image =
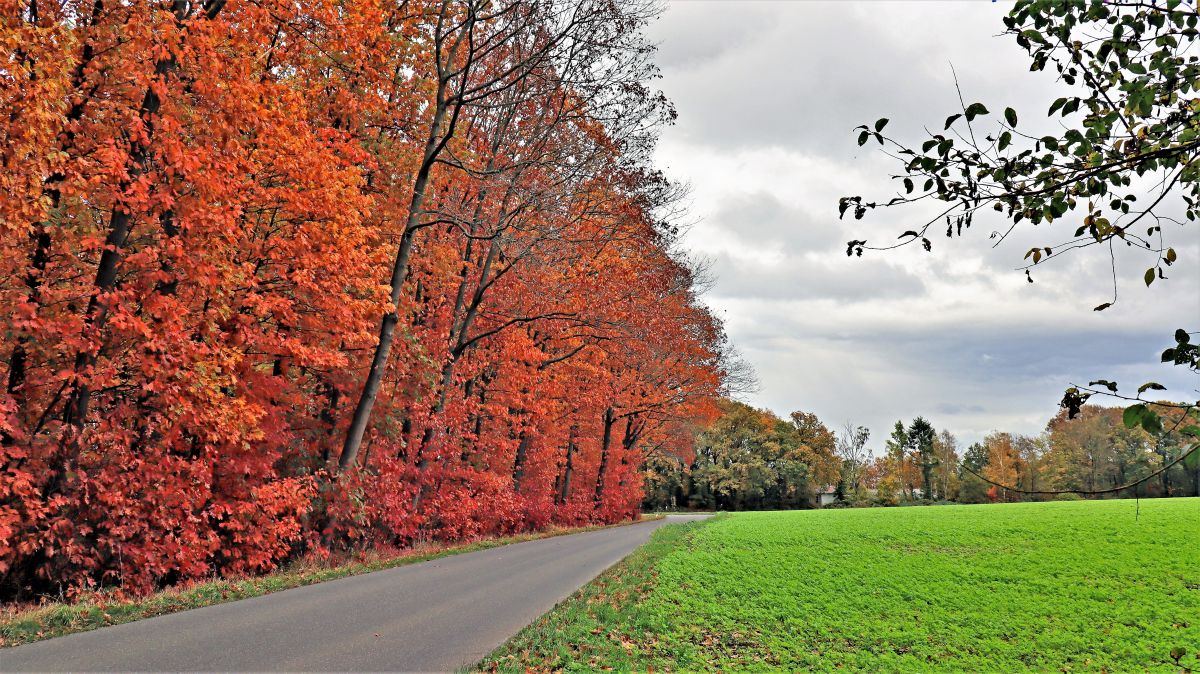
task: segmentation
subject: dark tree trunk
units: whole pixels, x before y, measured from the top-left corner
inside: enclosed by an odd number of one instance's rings
[[[520,439],[516,451],[512,476],[514,491],[520,493],[520,485],[524,476],[528,451],[531,440],[528,432],[522,431],[520,435]]]
[[[102,297],[115,287],[124,248],[133,225],[133,214],[126,206],[113,207],[105,248],[99,263],[94,283],[94,290],[88,304],[85,331],[92,333],[98,339],[106,320],[109,308]],[[163,102],[153,86],[146,90],[139,112],[146,126],[145,138],[134,145],[127,160],[128,176],[119,186],[119,193],[126,193],[139,178],[149,170],[155,118]],[[90,388],[84,379],[87,370],[95,364],[98,351],[80,350],[75,359],[74,370],[77,380],[64,410],[63,421],[80,428],[86,421],[91,395]],[[162,83],[178,68],[176,57],[172,54],[166,58],[158,60],[155,65],[155,77]],[[177,23],[186,20],[191,4],[183,0],[174,0],[170,9]],[[221,2],[207,10],[207,16],[212,19],[225,3]]]
[[[43,224],[30,234],[34,242],[34,252],[31,259],[31,267],[25,279],[25,284],[28,291],[28,300],[35,308],[35,312],[41,300],[42,277],[48,260],[51,241],[50,233]],[[22,406],[24,386],[26,379],[28,337],[22,333],[12,351],[6,389],[9,394]]]
[[[1162,495],[1164,497],[1170,496],[1170,480],[1169,476],[1170,470],[1163,470],[1160,476]],[[1161,458],[1164,468],[1170,463],[1170,454],[1164,450],[1161,453]]]
[[[1193,496],[1200,497],[1200,460],[1193,461],[1194,465],[1193,474]],[[1188,460],[1193,460],[1197,457],[1192,457]],[[1200,451],[1200,449],[1195,449],[1192,451]]]
[[[34,224],[29,235],[35,249],[30,260],[30,269],[25,278],[25,284],[28,290],[28,302],[32,305],[35,317],[40,306],[43,277],[52,241],[49,221],[44,220]],[[18,338],[9,359],[9,373],[6,384],[6,389],[21,410],[25,405],[25,385],[27,376],[29,336],[23,333]],[[65,116],[65,123],[59,150],[68,153],[72,150],[75,137],[72,124],[81,119],[90,97],[81,95],[76,97]],[[83,88],[87,74],[88,66],[95,57],[94,45],[89,41],[83,45],[72,79],[72,90],[79,91]],[[60,171],[56,171],[47,178],[42,191],[49,201],[48,211],[53,211],[61,205],[61,185],[67,176]],[[103,9],[102,1],[98,0],[93,3],[91,18],[92,23],[99,17]],[[12,443],[13,438],[5,432],[0,432],[0,443],[6,446]],[[31,78],[37,78],[36,70],[31,69]]]
[[[564,504],[569,500],[571,479],[573,470],[573,461],[576,448],[575,441],[578,427],[573,424],[569,431],[564,468],[556,495],[556,500],[559,505]]]
[[[605,476],[607,471],[612,435],[612,428],[615,423],[614,409],[610,406],[605,412],[603,418],[603,430],[600,459],[594,493],[594,501],[598,505],[602,502]]]
[[[443,129],[450,106],[448,91],[450,77],[439,73],[434,112],[425,144],[422,162],[416,175],[404,230],[391,273],[389,298],[392,308],[381,320],[377,344],[368,373],[353,413],[339,460],[338,467],[341,472],[354,466],[387,366],[398,320],[399,302],[408,270],[416,232],[420,226],[426,193],[432,169],[438,156],[453,135],[462,101],[456,104],[447,129]],[[462,34],[450,49],[448,62],[454,64],[462,40]],[[438,35],[439,53],[444,35]],[[466,71],[460,73],[465,87]],[[440,61],[437,65],[440,72],[443,66]],[[468,25],[461,30],[472,30]]]
[[[928,501],[933,499],[934,493],[934,488],[932,470],[932,465],[928,463],[922,463],[922,475],[924,491],[923,498]]]

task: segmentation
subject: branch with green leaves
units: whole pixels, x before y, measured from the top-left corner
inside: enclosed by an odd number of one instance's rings
[[[847,242],[847,255],[862,255],[865,250],[885,250],[917,243],[931,251],[930,229],[942,222],[947,237],[961,236],[981,211],[994,210],[1008,224],[990,235],[998,246],[1019,226],[1071,220],[1074,234],[1030,249],[1019,269],[1032,282],[1031,268],[1074,250],[1100,245],[1112,246],[1124,244],[1154,257],[1142,276],[1147,285],[1166,278],[1165,270],[1178,261],[1178,252],[1166,242],[1163,225],[1185,223],[1170,214],[1181,209],[1188,223],[1200,216],[1200,98],[1200,67],[1195,50],[1198,18],[1194,10],[1179,3],[1116,5],[1098,0],[1021,0],[1005,19],[1006,30],[1030,55],[1035,72],[1052,66],[1073,94],[1056,99],[1045,116],[1063,128],[1059,134],[1035,135],[1018,129],[1019,113],[1009,106],[995,123],[985,126],[991,113],[983,102],[966,103],[960,95],[960,110],[946,118],[943,132],[930,132],[922,144],[910,146],[884,133],[888,118],[857,127],[859,146],[874,140],[904,168],[892,178],[901,182],[904,191],[885,201],[869,201],[860,196],[842,197],[838,211],[862,219],[870,210],[934,201],[945,204],[939,212],[899,235],[897,243],[873,245],[863,238]],[[1116,303],[1114,298],[1096,307],[1099,312]]]
[[[1006,33],[1030,55],[1032,71],[1053,70],[1069,92],[1053,102],[1043,117],[1060,131],[1044,135],[1019,128],[1020,114],[1009,106],[995,118],[984,102],[967,103],[958,87],[960,109],[946,118],[941,132],[926,130],[927,138],[914,146],[885,134],[887,117],[856,128],[860,147],[873,141],[902,167],[893,177],[903,188],[888,200],[870,201],[861,196],[845,196],[839,202],[839,218],[851,214],[857,221],[876,209],[935,202],[938,206],[891,242],[873,245],[863,238],[849,241],[845,252],[850,256],[913,245],[932,251],[931,231],[944,225],[947,238],[962,237],[980,215],[991,211],[1004,224],[990,234],[996,247],[1020,227],[1069,223],[1071,234],[1029,249],[1017,269],[1031,284],[1036,266],[1088,247],[1103,247],[1112,275],[1112,297],[1093,308],[1101,312],[1117,303],[1117,246],[1143,252],[1151,261],[1140,277],[1147,286],[1167,278],[1165,271],[1181,259],[1166,235],[1200,218],[1200,102],[1200,18],[1193,3],[1170,0],[1161,3],[1094,0],[1019,0],[1004,20]],[[1140,396],[1165,389],[1153,381],[1142,386],[1134,397],[1120,395],[1114,382],[1100,380],[1068,389],[1061,403],[1072,418],[1092,395],[1103,395],[1129,401],[1136,419],[1154,426],[1157,415]],[[1197,349],[1184,329],[1175,332],[1176,344],[1163,353],[1162,361],[1200,372]],[[1199,403],[1178,403],[1177,408],[1194,409]]]

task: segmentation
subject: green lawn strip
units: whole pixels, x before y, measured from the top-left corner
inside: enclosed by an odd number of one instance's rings
[[[448,556],[488,549],[510,544],[633,524],[661,519],[663,515],[649,515],[636,522],[626,522],[615,525],[551,529],[513,536],[485,539],[465,544],[442,547],[424,546],[391,554],[367,553],[364,559],[331,563],[299,562],[273,573],[254,577],[218,579],[165,589],[144,597],[128,599],[111,589],[89,593],[72,603],[58,602],[34,606],[12,606],[0,608],[0,647],[9,647],[195,608],[253,597],[330,580],[382,570]]]
[[[512,672],[561,670],[590,671],[606,668],[619,670],[644,669],[643,651],[655,642],[654,633],[642,619],[639,601],[653,589],[656,579],[656,564],[665,556],[675,551],[688,548],[696,531],[727,516],[719,515],[710,519],[664,526],[653,533],[649,541],[520,632],[474,667],[474,671],[495,671]]]
[[[910,508],[741,513],[687,530],[663,529],[651,545],[560,606],[481,663],[482,669],[688,671],[1048,672],[1200,671],[1200,498],[1144,500],[1121,500]]]

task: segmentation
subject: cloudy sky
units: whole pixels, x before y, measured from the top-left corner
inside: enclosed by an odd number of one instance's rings
[[[1003,223],[983,218],[964,239],[935,238],[932,255],[914,248],[849,259],[844,254],[846,240],[864,238],[882,243],[919,223],[920,211],[878,212],[859,222],[837,220],[838,197],[853,194],[889,199],[895,192],[892,162],[870,147],[858,148],[853,126],[887,116],[893,136],[919,143],[924,126],[935,129],[958,107],[951,63],[968,102],[981,101],[996,113],[1009,104],[1021,112],[1023,129],[1063,91],[1050,74],[1030,74],[1025,53],[1001,33],[1004,5],[985,2],[733,2],[675,0],[650,31],[660,49],[661,87],[678,108],[679,122],[665,132],[658,153],[659,166],[692,189],[686,248],[709,261],[717,280],[705,298],[724,321],[732,340],[757,372],[761,389],[746,401],[783,414],[796,409],[815,412],[832,427],[848,419],[871,428],[877,452],[895,420],[923,415],[967,444],[995,429],[1034,434],[1044,428],[1066,386],[1098,378],[1118,379],[1126,391],[1152,379],[1193,400],[1200,381],[1156,362],[1177,327],[1197,328],[1200,316],[1200,239],[1196,228],[1167,231],[1182,259],[1170,281],[1147,290],[1139,279],[1152,260],[1126,254],[1118,256],[1119,302],[1101,314],[1091,308],[1112,298],[1112,279],[1106,251],[1089,249],[1036,272],[1032,286],[1016,268],[1031,245],[1052,245],[1071,233],[1063,227],[1035,229],[993,249],[988,235]]]

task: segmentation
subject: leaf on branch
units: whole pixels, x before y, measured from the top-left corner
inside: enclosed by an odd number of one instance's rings
[[[858,197],[842,197],[839,201],[839,219],[841,219],[852,204],[857,203],[861,199]]]
[[[881,118],[875,122],[874,128],[876,132],[881,132],[886,125],[890,121],[886,118]]]
[[[908,230],[901,234],[897,239],[902,239],[906,237],[911,237],[915,238],[919,236],[918,232],[912,230]]]
[[[1133,428],[1140,424],[1145,414],[1153,414],[1146,405],[1140,403],[1128,407],[1124,410],[1122,419],[1124,424],[1127,428]]]
[[[1143,393],[1148,390],[1166,390],[1166,387],[1162,385],[1155,382],[1149,382],[1144,384],[1138,388],[1138,393],[1139,395]]]
[[[981,103],[976,102],[967,107],[966,112],[966,118],[969,123],[971,121],[976,117],[980,115],[985,115],[989,112],[985,106]]]
[[[948,130],[952,125],[958,118],[962,117],[962,113],[958,113],[949,116],[946,120],[945,124],[944,129]],[[936,144],[936,141],[933,143]]]
[[[1103,386],[1112,392],[1117,392],[1118,388],[1116,383],[1107,380],[1102,379],[1089,382],[1089,386]]]
[[[1071,387],[1065,391],[1063,399],[1060,403],[1060,407],[1068,411],[1068,419],[1074,419],[1079,413],[1082,406],[1090,398],[1091,394],[1082,392],[1075,387]]]
[[[1016,127],[1018,121],[1017,114],[1013,108],[1007,107],[1004,114],[1007,122],[1011,127]]]
[[[1112,302],[1105,302],[1093,308],[1094,311],[1102,311],[1112,306]]]
[[[1152,284],[1155,279],[1155,268],[1150,268],[1145,271],[1144,280],[1146,285],[1149,286]]]
[[[1150,409],[1147,405],[1138,403],[1127,408],[1123,414],[1123,423],[1128,428],[1133,428],[1139,425],[1146,431],[1154,435],[1160,434],[1163,430],[1161,419],[1157,413]]]

